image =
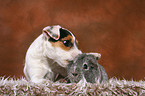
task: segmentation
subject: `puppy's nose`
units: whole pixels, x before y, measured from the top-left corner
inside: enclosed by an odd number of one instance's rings
[[[75,78],[78,74],[76,73],[72,73],[72,74]]]

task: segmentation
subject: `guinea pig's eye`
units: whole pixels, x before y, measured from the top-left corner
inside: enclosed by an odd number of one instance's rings
[[[68,47],[72,47],[73,45],[71,42],[71,40],[66,40],[62,41],[65,46]]]
[[[86,64],[84,64],[83,67],[83,69],[88,69],[88,65]]]

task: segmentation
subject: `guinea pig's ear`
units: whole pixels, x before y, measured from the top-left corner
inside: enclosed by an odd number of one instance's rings
[[[97,60],[101,58],[101,54],[99,53],[85,53],[88,55],[92,55],[96,57],[96,61]]]
[[[44,28],[43,28],[42,32],[44,36],[48,39],[51,37],[52,38],[56,40],[58,40],[60,36],[60,30],[58,30],[62,27],[58,25],[54,25],[56,26],[48,26]]]

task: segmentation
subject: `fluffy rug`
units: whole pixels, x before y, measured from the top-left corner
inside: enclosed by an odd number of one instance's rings
[[[25,78],[19,79],[8,78],[0,77],[0,95],[3,96],[3,95],[6,96],[31,96],[29,95],[36,96],[54,96],[58,95],[65,96],[71,95],[84,96],[94,96],[98,95],[105,96],[114,96],[118,95],[125,96],[145,96],[145,81],[132,81],[122,80],[118,80],[114,78],[109,79],[109,82],[105,84],[99,85],[101,84],[95,84],[85,83],[85,85],[77,84],[69,84],[57,82],[53,83],[49,83],[47,82],[44,84],[36,84],[28,82]]]

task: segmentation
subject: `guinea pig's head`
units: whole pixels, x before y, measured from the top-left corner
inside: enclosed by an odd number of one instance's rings
[[[60,66],[65,67],[67,66],[68,62],[69,61],[74,59],[78,54],[82,53],[78,48],[78,44],[76,39],[74,35],[69,31],[67,29],[60,27],[62,26],[56,25],[54,26],[48,26],[43,29],[43,35],[45,39],[44,38],[45,42],[45,52],[46,56],[58,63]]]
[[[100,75],[99,74],[98,66],[97,59],[98,61],[98,56],[97,58],[95,54],[95,56],[91,54],[85,53],[79,55],[72,61],[71,61],[67,68],[68,77],[70,81],[70,82],[77,83],[81,80],[84,79],[86,79],[84,80],[91,83],[95,83],[96,81],[96,76]],[[100,53],[95,53],[98,54]]]
[[[97,59],[99,59],[92,55],[86,55],[83,60],[83,61],[82,65],[83,63],[82,68],[82,75],[83,75],[85,80],[90,83],[96,83],[96,82],[98,78],[98,75],[100,78],[100,72],[99,71]]]

